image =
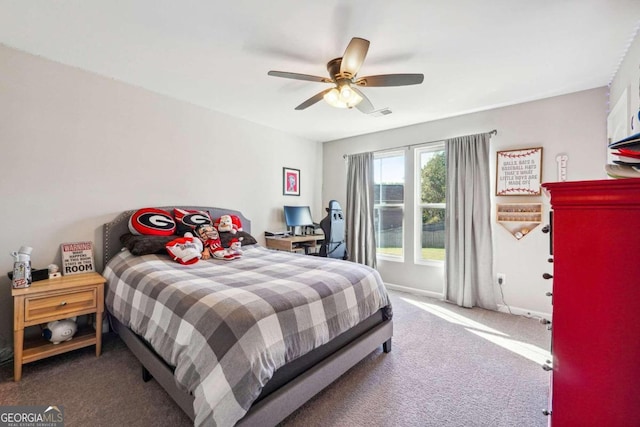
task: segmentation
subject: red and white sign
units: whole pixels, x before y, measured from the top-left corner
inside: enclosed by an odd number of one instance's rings
[[[88,241],[86,242],[65,243],[61,244],[62,262],[62,272],[64,276],[68,275],[91,272],[95,271],[95,265],[93,253],[93,246],[92,242]]]

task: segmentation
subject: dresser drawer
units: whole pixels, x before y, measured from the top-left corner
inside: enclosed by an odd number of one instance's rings
[[[52,316],[62,316],[68,313],[94,309],[95,310],[97,306],[97,293],[96,288],[91,288],[75,291],[67,291],[56,294],[49,294],[41,297],[35,296],[25,298],[25,314],[24,322],[32,322],[41,319],[49,318]]]

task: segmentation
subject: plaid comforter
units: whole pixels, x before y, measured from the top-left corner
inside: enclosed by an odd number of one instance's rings
[[[233,261],[209,260],[186,266],[172,261],[165,255],[135,256],[123,250],[109,262],[104,271],[108,287],[106,302],[109,312],[140,336],[144,337],[164,360],[175,368],[176,382],[194,395],[195,425],[232,426],[246,413],[264,385],[279,367],[327,342],[381,309],[390,305],[385,288],[377,271],[363,265],[331,259],[272,251],[257,245],[244,247],[244,257]]]

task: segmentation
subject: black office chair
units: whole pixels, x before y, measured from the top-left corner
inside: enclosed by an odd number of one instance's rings
[[[324,232],[325,238],[320,247],[319,256],[328,257],[346,260],[348,256],[347,254],[345,236],[345,223],[344,214],[340,205],[336,200],[331,200],[326,210],[328,214],[320,223],[320,226]]]

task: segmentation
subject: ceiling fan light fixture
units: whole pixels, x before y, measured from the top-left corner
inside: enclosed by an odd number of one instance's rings
[[[329,61],[326,66],[329,78],[297,73],[270,70],[267,75],[298,80],[326,83],[336,85],[314,95],[295,107],[295,110],[303,110],[315,104],[323,99],[330,105],[336,108],[350,108],[355,107],[365,114],[372,114],[375,110],[370,100],[358,87],[381,87],[404,86],[421,84],[424,79],[424,74],[397,74],[371,75],[355,79],[368,53],[370,42],[364,38],[353,37],[349,43],[342,57],[335,58]]]
[[[347,106],[345,102],[341,100],[340,93],[337,88],[333,88],[323,96],[324,100],[330,105],[336,108],[347,108]]]
[[[330,105],[337,108],[351,108],[359,104],[363,99],[362,97],[347,85],[344,85],[339,88],[341,89],[335,88],[332,89],[323,96],[324,100]]]
[[[345,85],[340,88],[340,94],[341,98],[346,99],[350,99],[353,93],[353,92],[349,86],[347,85]]]

